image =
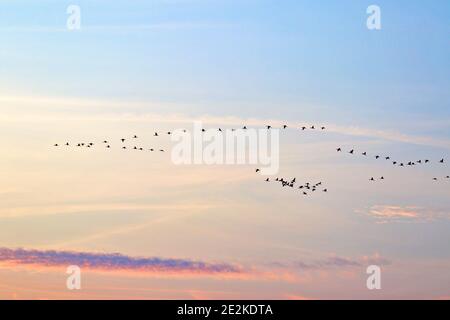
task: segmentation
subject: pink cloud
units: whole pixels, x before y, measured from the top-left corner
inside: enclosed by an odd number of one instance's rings
[[[422,222],[438,220],[445,219],[450,219],[450,212],[446,211],[442,211],[412,206],[404,206],[380,205],[376,205],[371,207],[368,212],[368,215],[378,220],[378,223],[398,222],[403,221],[418,222]]]

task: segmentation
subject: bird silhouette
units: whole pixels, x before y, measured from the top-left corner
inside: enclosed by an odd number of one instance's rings
[[[312,128],[310,129],[313,129],[314,131],[315,127],[314,125],[310,127]]]
[[[338,151],[336,152],[341,152],[343,150],[340,148],[335,149]]]
[[[324,130],[327,128],[324,126],[322,126],[321,129]]]
[[[121,141],[123,143],[124,143],[126,139],[122,138]]]
[[[158,133],[156,132],[155,131],[154,136],[158,136]]]
[[[328,190],[327,189],[323,189],[323,192],[327,192]]]
[[[283,129],[286,129],[288,126],[287,125],[283,125]]]
[[[60,146],[58,144],[54,144],[55,148],[56,147]]]
[[[256,173],[260,172],[260,169],[256,169],[255,171]]]
[[[270,125],[269,124],[268,126],[266,126],[269,131],[272,127]]]
[[[136,135],[134,135],[133,138],[136,139],[139,137]]]
[[[350,154],[354,154],[354,150],[353,149],[349,151]]]
[[[381,157],[378,155],[376,155],[375,158],[378,159]]]
[[[376,180],[372,177],[371,179],[370,177],[370,181],[374,181]]]
[[[69,146],[69,142],[68,142],[64,145]]]
[[[380,180],[384,180],[384,179],[383,175],[381,178],[380,176]]]
[[[442,159],[438,162],[443,163],[444,163],[444,159]]]
[[[268,177],[265,181],[268,182],[270,181]]]
[[[247,130],[247,127],[245,126],[243,126],[243,130]]]
[[[367,156],[367,152],[363,152],[362,154],[363,156]]]
[[[306,131],[306,127],[304,125],[301,129],[304,131],[305,129]]]

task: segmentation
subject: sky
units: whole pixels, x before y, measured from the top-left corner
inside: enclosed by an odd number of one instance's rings
[[[444,177],[450,174],[450,52],[449,33],[450,3],[446,1],[293,1],[255,0],[55,1],[0,0],[0,243],[0,299],[449,299],[450,295],[450,181]],[[288,124],[289,128],[280,132],[280,177],[296,177],[298,181],[323,181],[329,192],[305,198],[255,174],[255,165],[176,165],[171,161],[169,136],[153,137],[153,133],[189,128],[200,119],[206,128],[264,127]],[[118,147],[120,138],[137,134],[145,144],[168,152],[124,152]],[[82,269],[82,290],[66,289],[66,268],[73,263]],[[368,290],[366,267],[375,264],[382,268],[382,290]],[[68,5],[78,5],[81,10],[81,30],[69,31],[66,26]],[[369,30],[366,25],[368,5],[381,7],[381,30]],[[377,154],[405,162],[429,158],[432,164],[401,168],[372,157]],[[76,149],[72,143],[114,141],[111,148]],[[313,125],[327,127],[323,132],[298,128]],[[385,177],[385,181],[368,182],[371,177]],[[70,141],[70,148],[52,146]]]

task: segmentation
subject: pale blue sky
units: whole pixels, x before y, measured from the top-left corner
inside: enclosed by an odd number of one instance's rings
[[[166,101],[190,105],[189,112],[195,114],[202,113],[314,120],[321,119],[344,124],[365,124],[392,127],[399,121],[433,121],[449,115],[450,105],[449,19],[450,5],[448,1],[377,1],[382,13],[382,31],[369,31],[366,27],[366,8],[374,1],[278,1],[258,0],[230,1],[197,0],[161,1],[1,1],[0,21],[2,41],[0,45],[2,64],[1,90],[5,93],[16,92],[47,96],[89,97],[130,100]],[[80,4],[84,31],[77,33],[64,32],[67,4]],[[141,26],[157,27],[148,31]]]

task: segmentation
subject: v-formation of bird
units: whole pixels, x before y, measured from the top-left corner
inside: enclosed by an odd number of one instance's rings
[[[78,143],[77,142],[76,147],[84,147],[91,148],[95,145],[93,142],[87,143],[82,142],[84,143]],[[102,142],[108,150],[112,147],[111,146],[107,140],[106,140]],[[145,148],[135,146],[135,147],[131,149],[143,151],[144,149]],[[153,137],[159,137],[161,133],[155,132],[154,131]],[[270,124],[265,127],[269,130],[273,128]],[[314,130],[317,126],[313,125],[308,129]],[[122,144],[128,139],[124,138],[119,139],[121,140]],[[282,126],[283,130],[288,128],[287,124]],[[302,126],[300,130],[306,130],[307,128],[306,126]],[[131,139],[138,139],[138,135],[134,135]],[[324,126],[320,126],[321,130],[325,130],[327,128]],[[67,142],[63,145],[67,146],[70,146],[70,142]],[[244,130],[248,130],[247,126],[243,126],[242,129]],[[169,131],[165,134],[170,135],[173,133]],[[61,146],[57,143],[53,145],[56,147]],[[218,132],[222,132],[222,128],[218,128]],[[122,145],[122,149],[127,149],[127,147]],[[206,129],[202,129],[202,133],[206,131]],[[160,148],[160,151],[164,152],[164,150]],[[150,151],[154,151],[154,149],[149,149]],[[233,128],[232,131],[233,131],[237,130]],[[188,132],[185,130],[183,130],[183,132]]]

